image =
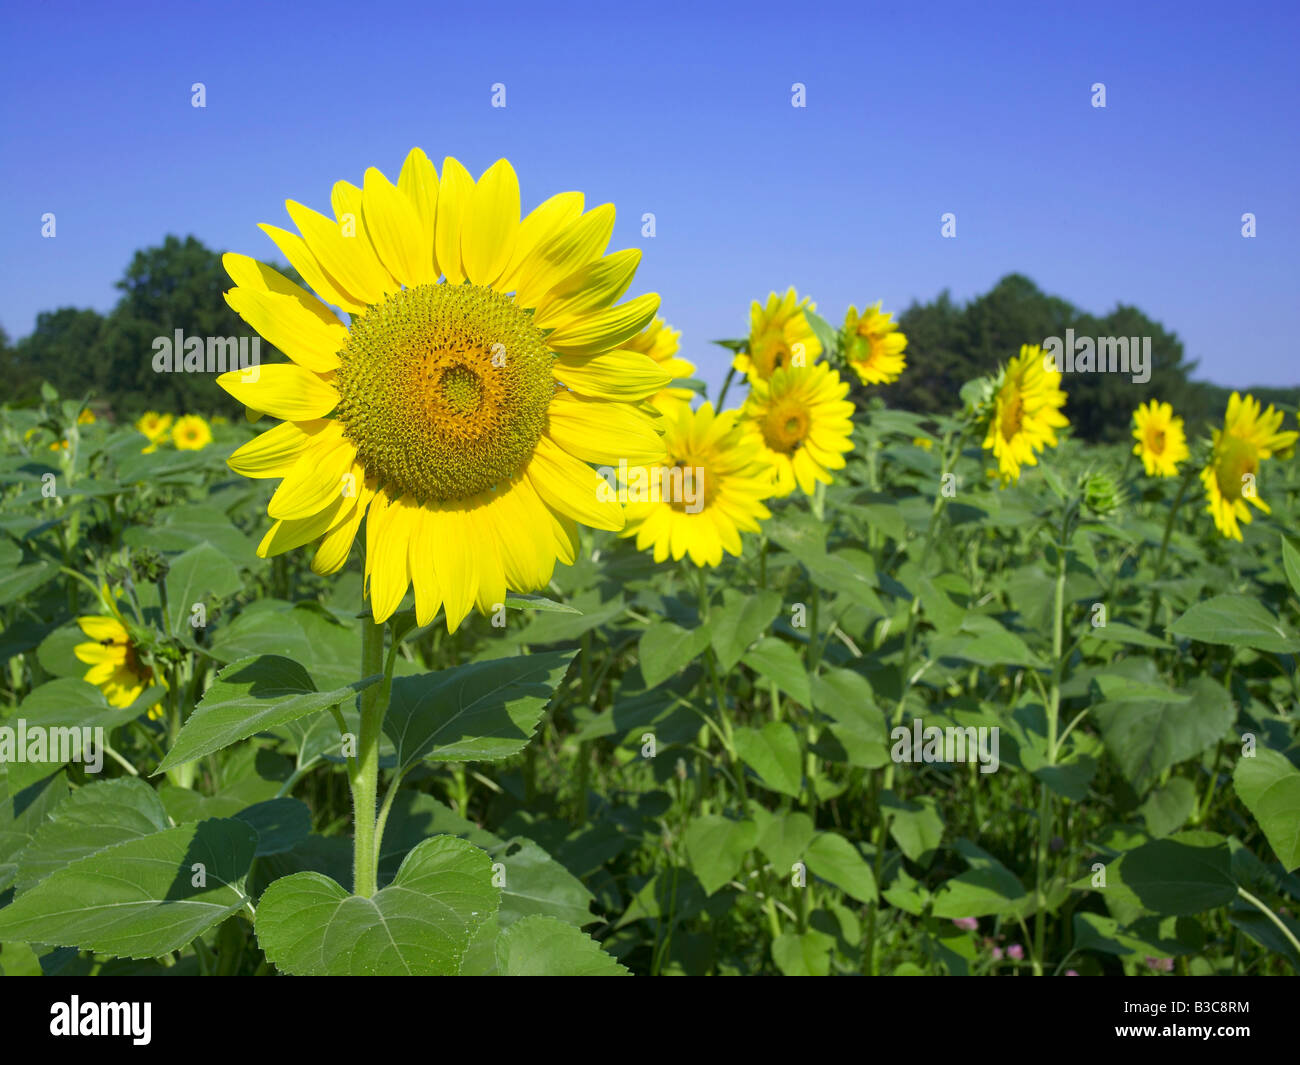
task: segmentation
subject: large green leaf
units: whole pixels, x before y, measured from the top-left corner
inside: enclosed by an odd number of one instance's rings
[[[58,574],[58,569],[47,561],[38,561],[29,565],[0,571],[0,605],[7,605],[28,595]]]
[[[686,849],[692,868],[707,893],[711,895],[731,880],[740,868],[745,856],[756,844],[758,837],[758,825],[752,821],[736,821],[714,814],[696,816],[688,823],[684,836]]]
[[[804,860],[810,873],[837,886],[855,900],[865,903],[874,903],[877,897],[877,888],[872,868],[850,841],[837,833],[826,831],[816,835],[806,849]]]
[[[497,760],[514,754],[525,748],[577,651],[553,651],[473,663],[439,672],[394,679],[384,729],[396,747],[399,767],[404,769],[423,759],[439,762]]]
[[[813,677],[811,683],[812,698],[817,709],[832,719],[830,731],[850,765],[867,768],[877,768],[889,762],[889,747],[884,715],[874,704],[872,689],[864,676],[850,669],[830,669]],[[826,756],[835,757],[829,750]]]
[[[141,838],[167,829],[171,825],[165,809],[153,787],[135,778],[120,778],[90,784],[72,793],[35,832],[31,841],[20,856],[16,891],[22,893],[56,871],[88,855],[127,840]]]
[[[769,636],[761,640],[743,655],[742,661],[766,680],[771,681],[783,692],[805,707],[813,704],[808,673],[800,656],[791,645],[776,637]]]
[[[759,777],[768,788],[798,798],[801,788],[802,774],[799,744],[793,729],[785,722],[769,722],[761,730],[748,727],[735,729],[734,740],[738,755]]]
[[[977,917],[996,914],[1020,914],[1030,899],[1018,878],[1000,862],[979,848],[963,840],[954,845],[971,866],[967,871],[946,881],[934,896],[933,916],[940,918]]]
[[[720,668],[724,673],[730,671],[755,641],[766,632],[781,610],[781,596],[773,590],[760,590],[752,594],[730,593],[723,608],[710,615],[708,626],[711,631],[711,640]]]
[[[700,626],[691,630],[686,630],[671,622],[660,621],[653,624],[642,634],[638,651],[642,675],[647,688],[652,688],[678,673],[692,662],[709,644],[710,632],[707,626]]]
[[[19,862],[35,834],[48,817],[69,795],[66,778],[60,773],[46,781],[35,783],[21,790],[11,791],[7,767],[0,763],[0,893],[5,892],[14,882],[19,872]]]
[[[1231,869],[1231,854],[1225,838],[1207,832],[1184,832],[1144,844],[1114,860],[1106,867],[1107,885],[1104,890],[1130,894],[1142,907],[1157,914],[1189,916],[1225,905],[1237,895],[1237,888]],[[1086,879],[1073,886],[1090,888],[1090,880]]]
[[[1238,761],[1233,778],[1237,793],[1259,824],[1280,862],[1288,872],[1300,866],[1300,773],[1284,755],[1267,748],[1257,748],[1254,757],[1243,757]]]
[[[599,944],[575,927],[549,916],[530,916],[519,921],[501,933],[496,942],[497,971],[502,976],[611,976],[630,975],[628,970],[602,949]]]
[[[1290,654],[1300,651],[1300,642],[1259,600],[1239,595],[1221,595],[1195,604],[1172,624],[1170,631],[1177,635],[1208,643],[1247,647],[1282,654]]]
[[[258,905],[255,925],[258,941],[269,960],[283,972],[295,975],[452,975],[458,973],[472,939],[482,924],[496,916],[500,892],[492,883],[491,860],[485,851],[457,837],[439,836],[424,841],[408,854],[392,884],[368,898],[350,894],[334,880],[319,873],[298,873],[276,881],[265,890]]]
[[[186,946],[197,936],[242,908],[247,900],[237,883],[246,873],[255,853],[256,835],[250,826],[233,819],[215,819],[181,826],[123,842],[91,854],[49,874],[0,913],[0,940],[17,940],[63,946],[134,958],[155,957]]]
[[[259,732],[339,704],[382,678],[379,674],[327,692],[319,692],[305,669],[295,661],[275,655],[260,655],[239,660],[221,670],[184,726],[174,745],[157,769],[157,773],[222,749]]]
[[[192,633],[193,608],[199,604],[211,605],[213,600],[222,598],[240,589],[242,584],[238,570],[226,555],[209,544],[205,543],[187,550],[173,561],[165,579],[167,594],[167,613],[171,632],[177,636]]]

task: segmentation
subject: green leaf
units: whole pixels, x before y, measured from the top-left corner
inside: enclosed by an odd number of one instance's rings
[[[811,928],[806,933],[784,932],[772,942],[772,958],[785,976],[829,976],[831,955],[835,942],[832,936]]]
[[[1033,654],[1021,638],[990,617],[976,614],[967,614],[956,634],[937,638],[931,642],[930,653],[931,658],[952,658],[988,667],[1015,666],[1044,667],[1042,661]]]
[[[531,610],[581,615],[582,611],[572,605],[561,603],[540,595],[512,592],[507,594],[504,605],[509,609]]]
[[[338,704],[383,678],[377,675],[325,692],[318,692],[306,670],[295,661],[275,655],[259,655],[238,660],[220,671],[178,736],[176,742],[156,770],[156,774],[222,749],[257,733]]]
[[[1234,772],[1234,786],[1238,795],[1259,824],[1278,859],[1288,872],[1300,867],[1300,773],[1284,755],[1263,747],[1256,749],[1254,757],[1241,757]]]
[[[809,872],[821,879],[832,883],[858,902],[875,903],[877,896],[877,888],[872,868],[850,841],[835,832],[819,832],[807,848],[804,860]]]
[[[1000,862],[977,847],[963,840],[953,846],[970,862],[971,868],[944,883],[934,896],[933,916],[941,919],[1020,913],[1030,898],[1017,877]]]
[[[797,738],[792,728],[784,722],[769,722],[760,730],[748,727],[736,728],[734,736],[735,747],[740,758],[755,771],[764,784],[771,789],[797,798],[800,794],[802,777],[800,750]]]
[[[629,971],[580,930],[555,918],[547,916],[530,916],[519,921],[501,933],[496,943],[497,970],[501,976],[617,976],[630,975]]]
[[[647,688],[652,688],[684,669],[709,645],[710,631],[705,625],[688,631],[668,621],[660,621],[650,626],[641,637],[638,651],[642,675]]]
[[[1292,588],[1296,595],[1300,598],[1300,553],[1285,536],[1282,540],[1283,557],[1285,573]]]
[[[1166,641],[1142,629],[1117,621],[1108,621],[1105,625],[1089,628],[1084,632],[1085,639],[1162,649],[1169,649],[1171,645]]]
[[[942,840],[944,828],[943,819],[933,798],[926,796],[913,800],[903,799],[888,791],[882,791],[880,797],[880,807],[889,811],[890,820],[889,827],[890,834],[907,858],[922,865],[929,865]]]
[[[258,838],[255,855],[261,857],[287,852],[311,834],[311,812],[304,802],[290,797],[281,797],[250,805],[233,816],[253,828]]]
[[[712,645],[717,656],[719,669],[724,673],[729,672],[741,658],[749,647],[768,629],[781,610],[781,596],[772,590],[760,590],[753,594],[732,593],[724,607],[714,612],[709,619]]]
[[[1188,778],[1176,777],[1169,781],[1168,785],[1149,794],[1138,810],[1143,817],[1151,834],[1156,837],[1164,837],[1182,827],[1192,812],[1196,801],[1195,787]]]
[[[58,574],[58,569],[47,561],[39,561],[29,565],[6,570],[0,574],[0,605],[6,605],[24,598]]]
[[[743,655],[742,662],[766,679],[776,684],[780,690],[805,707],[813,705],[808,674],[800,656],[788,643],[776,637],[769,636],[763,639]]]
[[[715,814],[696,816],[688,823],[684,836],[686,850],[693,870],[707,893],[711,895],[733,879],[740,868],[746,855],[758,841],[758,825],[752,821],[737,821]]]
[[[1095,705],[1092,712],[1109,752],[1139,794],[1165,770],[1212,747],[1221,740],[1236,719],[1236,709],[1228,692],[1209,676],[1201,676],[1192,681],[1179,702],[1126,700]]]
[[[472,663],[439,672],[394,679],[384,729],[396,747],[398,768],[404,769],[423,759],[438,762],[498,760],[519,752],[527,745],[577,652],[572,650],[538,653]]]
[[[775,814],[760,835],[758,842],[759,849],[773,864],[783,877],[791,870],[794,863],[802,859],[815,834],[814,824],[810,816],[802,811],[787,811]]]
[[[1170,631],[1177,635],[1207,643],[1246,647],[1281,654],[1290,654],[1300,651],[1300,643],[1266,607],[1253,598],[1231,595],[1221,595],[1195,604],[1171,626]]]
[[[19,862],[38,829],[69,794],[66,778],[61,773],[44,782],[39,782],[23,789],[11,790],[7,767],[0,763],[0,893],[7,891],[13,884],[19,872]]]
[[[247,900],[236,884],[246,873],[253,858],[256,836],[251,827],[235,820],[211,820],[181,826],[117,844],[87,856],[49,874],[0,913],[0,940],[17,940],[63,946],[132,958],[155,957],[186,946],[197,936],[242,908]],[[202,876],[202,886],[195,886],[195,879]]]
[[[456,975],[478,928],[496,915],[500,892],[492,883],[491,858],[481,849],[450,835],[427,839],[409,853],[392,884],[368,898],[352,895],[333,880],[318,873],[298,873],[276,881],[265,890],[257,908],[255,928],[258,941],[270,962],[283,972],[295,975]]]
[[[165,580],[167,595],[167,612],[171,634],[178,636],[192,632],[193,607],[197,604],[211,604],[213,600],[222,598],[240,589],[242,584],[238,570],[225,554],[205,543],[188,550],[173,560]]]
[[[18,858],[17,893],[23,893],[54,872],[82,858],[127,840],[141,838],[167,829],[171,825],[165,809],[154,788],[135,778],[122,778],[92,783],[73,792],[34,833],[31,841]]]
[[[1189,916],[1225,905],[1237,896],[1237,887],[1231,871],[1231,856],[1227,842],[1223,837],[1207,832],[1185,832],[1145,844],[1125,854],[1107,866],[1107,891],[1119,886],[1130,892],[1144,908],[1159,914]]]
[[[812,677],[811,685],[813,703],[819,711],[831,718],[830,733],[843,749],[850,765],[866,768],[878,768],[889,762],[889,749],[884,714],[874,705],[872,689],[864,676],[850,669],[831,669]]]

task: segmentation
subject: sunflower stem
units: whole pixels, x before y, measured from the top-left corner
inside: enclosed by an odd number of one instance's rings
[[[734,366],[730,366],[719,394],[717,403],[715,409],[716,412],[722,412],[724,402],[735,374],[735,370]]]
[[[377,892],[377,876],[376,807],[379,771],[379,748],[383,721],[387,707],[387,685],[372,684],[360,693],[360,735],[358,739],[357,755],[349,770],[354,810],[354,894],[370,898]],[[361,678],[371,677],[384,671],[384,625],[368,617],[363,620]]]
[[[1159,602],[1158,582],[1163,574],[1164,562],[1176,515],[1196,471],[1195,465],[1189,462],[1175,499],[1169,511],[1152,579],[1152,588],[1147,625],[1148,630],[1154,622]]]

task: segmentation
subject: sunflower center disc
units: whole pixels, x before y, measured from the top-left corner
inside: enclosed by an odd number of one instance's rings
[[[769,412],[763,423],[763,434],[766,442],[771,449],[784,454],[791,454],[801,446],[808,430],[807,417],[803,411],[792,406],[776,406]]]
[[[336,414],[365,469],[393,497],[407,496],[422,504],[463,500],[511,480],[525,465],[545,429],[547,408],[556,391],[551,371],[554,357],[529,315],[510,298],[485,286],[425,284],[394,293],[353,321],[335,381],[341,398]]]

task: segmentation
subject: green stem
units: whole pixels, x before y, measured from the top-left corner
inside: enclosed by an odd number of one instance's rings
[[[1300,943],[1287,925],[1262,901],[1242,888],[1238,886],[1238,894],[1262,912],[1281,932],[1296,952],[1300,955]]]
[[[1169,511],[1152,579],[1152,590],[1147,625],[1148,629],[1153,624],[1159,601],[1158,583],[1163,573],[1163,567],[1177,512],[1196,473],[1195,464],[1189,463],[1174,501]]]
[[[349,775],[354,807],[354,894],[364,897],[374,896],[377,890],[376,806],[379,774],[379,749],[383,718],[387,709],[386,684],[372,684],[360,693],[360,733],[355,763],[350,768]],[[384,669],[384,626],[369,617],[363,619],[361,677],[371,677]]]
[[[728,371],[719,395],[715,410],[717,412],[723,411],[723,405],[736,371],[733,365],[728,368]]]

